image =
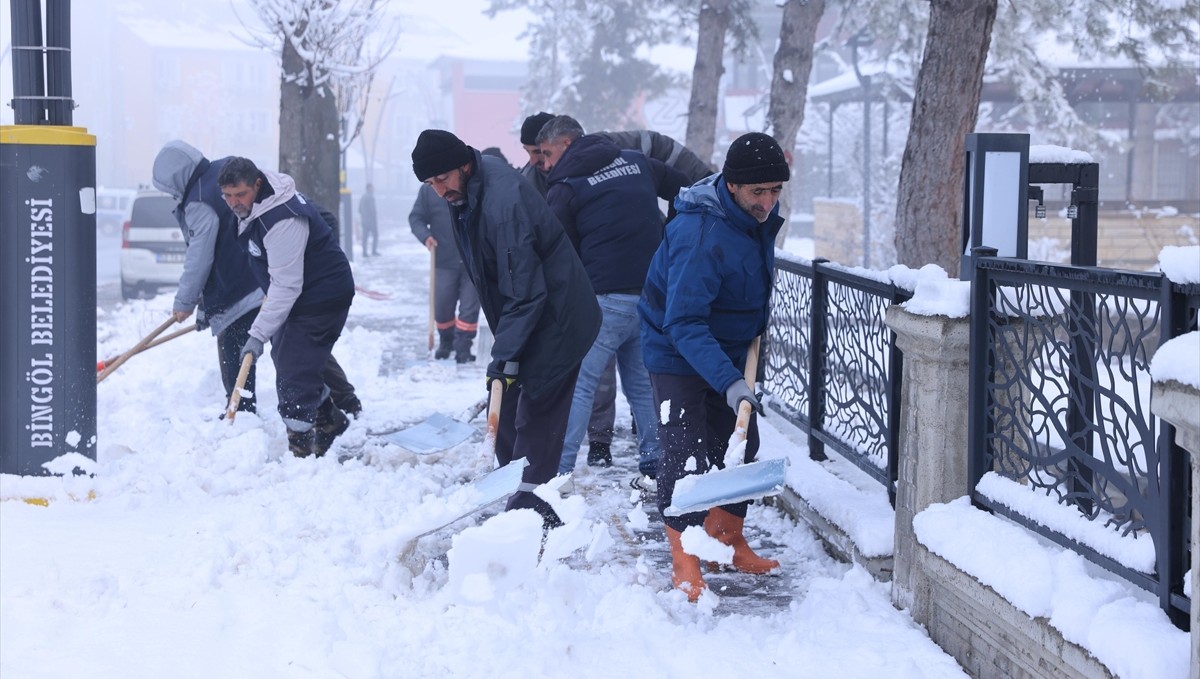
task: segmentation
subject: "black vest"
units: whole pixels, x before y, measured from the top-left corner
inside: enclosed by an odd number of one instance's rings
[[[229,158],[224,158],[214,161],[202,160],[194,170],[175,213],[181,228],[186,231],[185,207],[189,203],[199,201],[209,206],[216,214],[218,222],[211,269],[203,290],[199,306],[208,318],[222,313],[251,293],[258,285],[247,260],[245,251],[237,242],[238,220],[223,198],[216,178]]]
[[[304,255],[304,277],[302,290],[293,307],[292,312],[320,313],[344,307],[354,295],[354,281],[348,261],[316,205],[297,192],[291,199],[272,208],[253,220],[237,239],[249,254],[251,268],[263,291],[269,295],[270,279],[264,238],[269,230],[280,221],[295,217],[307,220],[309,235]]]

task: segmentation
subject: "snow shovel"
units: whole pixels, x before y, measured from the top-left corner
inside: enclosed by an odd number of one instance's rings
[[[763,460],[741,465],[744,455],[745,445],[752,408],[749,402],[743,400],[739,405],[737,418],[724,460],[725,469],[713,469],[703,474],[686,476],[675,483],[671,504],[663,512],[670,517],[706,510],[718,506],[778,494],[785,486],[787,459]],[[744,376],[748,386],[755,383],[760,341],[762,337],[754,339],[748,351]]]
[[[97,379],[97,383],[101,382],[121,365],[134,355],[147,348],[154,339],[169,327],[176,322],[173,315],[136,344],[127,352],[119,356],[106,365],[98,374]]]
[[[151,342],[141,349],[136,352],[127,352],[130,356],[155,347],[196,330],[196,326],[193,322],[193,324],[169,334],[158,338]],[[97,373],[102,372],[107,367],[114,364],[123,354],[99,361],[97,362]]]
[[[439,412],[434,413],[424,420],[408,428],[382,435],[385,440],[420,456],[439,452],[463,443],[475,433],[475,428],[469,424],[487,405],[488,399],[484,398],[469,408],[459,418],[452,418]]]
[[[404,542],[398,558],[405,562],[412,556],[419,538],[430,534],[513,494],[519,489],[528,460],[521,457],[486,474],[464,487],[457,489],[447,497],[425,502],[407,515],[406,525],[397,530]],[[479,447],[481,455],[486,453],[494,458],[501,403],[505,385],[502,379],[493,380],[490,394],[487,423],[484,438]]]
[[[237,409],[240,402],[249,371],[254,362],[254,354],[247,352],[243,357],[240,369],[233,389],[230,398],[226,413],[226,419],[232,424],[236,416]]]

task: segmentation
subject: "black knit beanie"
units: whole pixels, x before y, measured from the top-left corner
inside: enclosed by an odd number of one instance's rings
[[[413,170],[418,180],[423,182],[430,177],[436,176],[470,163],[474,157],[469,147],[451,132],[435,129],[428,129],[421,132],[412,154]]]
[[[555,117],[554,113],[540,112],[526,118],[522,124],[520,138],[520,143],[524,145],[535,145],[537,136],[543,126]]]
[[[757,132],[752,132],[740,136],[730,145],[722,171],[725,181],[738,185],[768,183],[788,181],[790,177],[790,170],[783,151],[777,142],[769,135]]]

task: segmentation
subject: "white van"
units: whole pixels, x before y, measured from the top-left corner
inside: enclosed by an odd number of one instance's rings
[[[177,202],[170,196],[154,190],[139,190],[133,201],[129,219],[123,225],[120,262],[121,291],[124,299],[155,295],[160,287],[176,286],[182,273],[186,247],[180,228],[173,212]]]
[[[96,220],[98,233],[105,236],[116,236],[121,230],[124,223],[128,218],[131,205],[137,193],[137,189],[107,188],[97,188]]]

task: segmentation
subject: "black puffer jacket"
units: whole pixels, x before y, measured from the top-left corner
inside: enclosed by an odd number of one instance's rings
[[[601,313],[584,268],[557,218],[535,188],[506,162],[473,150],[472,173],[467,183],[465,205],[453,207],[455,239],[470,276],[479,293],[481,307],[496,338],[491,351],[494,360],[519,362],[518,380],[523,390],[535,398],[549,390],[569,371],[577,367],[591,347],[600,327]]]

